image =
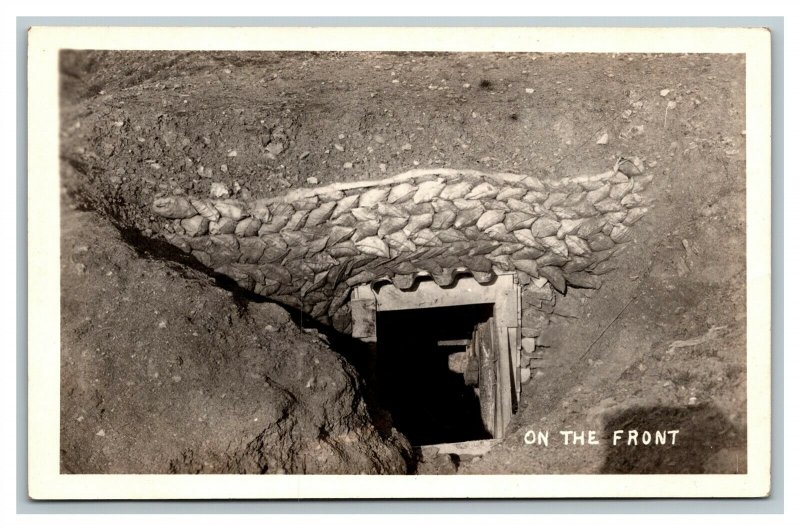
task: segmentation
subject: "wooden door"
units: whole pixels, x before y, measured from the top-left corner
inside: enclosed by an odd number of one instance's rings
[[[492,436],[496,436],[498,431],[498,356],[497,340],[494,319],[490,318],[489,320],[476,326],[473,345],[473,350],[477,358],[478,370],[478,384],[481,414],[482,420],[485,428]]]

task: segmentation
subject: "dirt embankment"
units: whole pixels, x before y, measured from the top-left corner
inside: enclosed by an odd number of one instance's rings
[[[139,254],[120,238],[119,231],[96,214],[65,208],[62,214],[62,412],[61,439],[62,471],[78,473],[405,473],[409,448],[405,439],[390,430],[381,434],[372,424],[362,394],[359,376],[347,361],[330,349],[321,335],[301,331],[282,307],[267,303],[250,302],[216,286],[207,276],[182,266]]]
[[[62,182],[70,194],[125,227],[148,236],[161,228],[149,209],[155,197],[179,192],[206,196],[213,182],[222,182],[242,198],[271,196],[299,186],[384,177],[417,167],[448,167],[524,173],[546,179],[607,170],[619,155],[638,155],[655,179],[648,193],[655,203],[597,292],[571,289],[544,312],[526,308],[523,325],[540,328],[539,359],[508,438],[483,457],[460,461],[460,473],[742,472],[746,470],[745,360],[744,59],[739,56],[408,54],[279,54],[66,52],[62,62]],[[137,455],[170,455],[174,471],[230,469],[262,470],[254,446],[290,448],[268,471],[403,471],[402,444],[376,436],[355,393],[304,385],[319,374],[347,381],[353,372],[340,358],[287,324],[252,324],[261,307],[250,303],[244,311],[233,296],[208,285],[206,277],[135,256],[130,249],[103,252],[107,245],[122,245],[112,229],[90,230],[70,241],[71,224],[87,227],[101,222],[91,214],[65,215],[64,272],[64,436],[65,461],[76,471],[130,469]],[[607,442],[616,428],[660,428],[678,428],[684,433],[676,447],[643,449],[612,448]],[[522,439],[529,429],[552,431],[597,429],[604,442],[597,446],[529,446]],[[350,445],[335,445],[347,432],[365,434]],[[274,367],[250,379],[244,366]],[[195,387],[178,370],[194,365]],[[97,261],[97,289],[87,280]],[[127,256],[115,270],[112,265],[118,254]],[[332,454],[324,465],[314,459],[321,454]],[[207,409],[217,429],[201,418]],[[320,357],[318,372],[307,360]],[[88,249],[75,254],[70,244]],[[101,317],[117,321],[100,326]]]

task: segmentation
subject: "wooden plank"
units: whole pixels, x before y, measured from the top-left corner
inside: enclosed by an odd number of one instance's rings
[[[503,368],[508,366],[502,362],[507,353],[507,348],[502,348],[497,329],[493,321],[490,330],[490,336],[492,348],[494,352],[495,388],[495,420],[494,437],[501,438],[504,436],[505,427],[510,419],[510,414],[506,414],[507,411],[506,406],[506,398],[510,396],[510,387],[508,379],[508,374]]]
[[[391,284],[382,285],[375,294],[378,304],[377,311],[416,309],[434,307],[468,305],[491,303],[496,304],[500,301],[513,298],[514,285],[512,275],[498,275],[497,281],[493,285],[485,286],[480,284],[472,277],[460,277],[454,286],[447,288],[441,288],[433,280],[423,279],[418,282],[415,290],[404,291]],[[515,315],[508,320],[513,322]]]
[[[513,386],[515,391],[513,396],[512,403],[515,412],[518,408],[518,403],[520,398],[521,392],[520,354],[519,347],[519,329],[517,326],[512,328],[507,328],[507,337],[511,354],[511,374],[513,381]]]
[[[476,347],[476,332],[473,331],[471,343],[467,347],[467,353],[468,359],[467,364],[467,368],[464,375],[465,385],[472,387],[476,387],[479,383],[480,362]]]
[[[497,413],[498,403],[496,394],[497,386],[496,352],[492,338],[492,331],[494,327],[494,318],[478,326],[476,343],[480,356],[479,394],[481,414],[485,429],[494,437],[498,437]]]
[[[511,376],[511,352],[509,351],[508,336],[507,332],[501,334],[495,327],[493,335],[494,340],[497,372],[497,422],[498,424],[496,438],[502,438],[505,434],[505,429],[511,420],[512,412],[513,408],[511,400],[511,395],[516,393],[513,380]]]
[[[375,295],[370,285],[361,284],[354,287],[351,295],[351,299],[375,299]]]
[[[471,339],[453,339],[451,340],[441,340],[437,341],[437,345],[441,347],[461,346],[465,346],[470,345]]]
[[[420,449],[426,449],[431,448],[437,450],[439,454],[451,454],[477,456],[483,455],[487,453],[496,445],[501,441],[497,439],[489,439],[485,440],[478,440],[461,442],[437,444],[424,446],[420,446]]]
[[[377,340],[376,315],[376,303],[374,299],[356,299],[351,301],[351,312],[353,325],[352,328],[352,336],[366,341],[373,341]]]

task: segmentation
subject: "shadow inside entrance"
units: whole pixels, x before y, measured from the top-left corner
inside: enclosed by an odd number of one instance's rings
[[[492,314],[492,303],[411,310],[377,312],[377,385],[381,405],[391,413],[395,427],[405,434],[413,446],[486,439],[492,436],[485,430],[480,413],[480,405],[475,388],[466,385],[463,374],[449,369],[448,356],[466,349],[465,345],[440,345],[442,341],[462,341],[470,339],[475,325],[488,320]]]

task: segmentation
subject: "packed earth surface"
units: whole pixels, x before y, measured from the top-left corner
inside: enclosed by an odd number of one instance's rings
[[[63,51],[61,57],[61,467],[65,473],[528,473],[746,473],[745,56],[731,55],[163,52]],[[240,199],[277,196],[300,188],[389,177],[413,169],[454,168],[530,175],[546,181],[610,170],[621,157],[635,158],[653,179],[648,188],[649,212],[631,229],[632,239],[615,254],[598,290],[569,288],[544,304],[523,294],[523,327],[538,330],[529,379],[507,434],[482,454],[454,456],[416,450],[374,402],[375,390],[365,383],[358,341],[324,331],[307,314],[249,293],[178,251],[161,237],[165,220],[152,212],[153,200],[170,195],[207,195],[216,182]],[[643,444],[643,432],[679,431],[672,444]]]

